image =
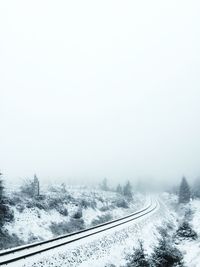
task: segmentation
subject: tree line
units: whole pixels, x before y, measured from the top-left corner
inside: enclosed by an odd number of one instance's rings
[[[133,193],[132,190],[132,186],[129,180],[123,185],[119,184],[117,186],[115,189],[111,189],[108,184],[108,179],[106,178],[105,177],[100,185],[100,189],[106,191],[114,191],[126,197],[131,198],[132,198]]]

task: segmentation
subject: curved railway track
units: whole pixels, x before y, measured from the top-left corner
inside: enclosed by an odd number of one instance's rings
[[[125,224],[129,222],[134,221],[142,217],[146,216],[156,210],[159,204],[156,200],[151,200],[149,204],[144,208],[140,210],[122,218],[114,220],[77,232],[65,235],[60,236],[56,238],[45,241],[34,243],[29,245],[21,246],[16,248],[3,251],[0,254],[0,266],[15,266],[15,263],[18,263],[18,267],[21,260],[23,265],[25,263],[24,260],[26,259],[53,249],[78,241],[85,238],[85,239],[91,236],[96,235],[100,233],[105,232],[116,227],[116,228]]]

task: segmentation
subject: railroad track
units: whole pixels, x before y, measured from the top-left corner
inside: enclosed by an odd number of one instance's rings
[[[77,232],[65,235],[60,236],[56,238],[45,241],[34,243],[29,245],[21,246],[16,248],[3,251],[0,254],[0,266],[16,266],[20,266],[24,264],[26,259],[29,259],[35,255],[44,253],[62,246],[67,246],[67,244],[78,242],[79,240],[87,238],[94,235],[98,235],[100,233],[108,231],[111,229],[116,228],[132,221],[134,221],[151,213],[157,208],[159,204],[156,200],[151,200],[149,204],[144,208],[140,210],[122,218],[118,219],[105,223]]]

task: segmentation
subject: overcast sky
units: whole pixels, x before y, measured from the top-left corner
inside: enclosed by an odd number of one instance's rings
[[[36,172],[41,179],[48,180],[54,179],[82,180],[82,184],[88,179],[98,179],[106,176],[113,180],[143,177],[163,180],[172,179],[180,179],[183,174],[192,178],[200,175],[200,28],[200,1],[173,0],[165,1],[120,1],[116,0],[86,1],[53,1],[49,0],[21,1],[8,1],[0,2],[0,155],[0,167],[6,178],[12,180],[31,176]]]

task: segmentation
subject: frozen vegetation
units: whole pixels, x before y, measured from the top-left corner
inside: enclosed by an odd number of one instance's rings
[[[169,194],[165,193],[164,198],[169,207],[174,213],[176,220],[174,230],[173,241],[178,249],[180,250],[183,256],[184,260],[184,266],[191,267],[199,267],[200,257],[200,223],[199,225],[200,219],[200,199],[196,198],[190,200],[190,202],[183,204],[184,203],[178,204],[178,197],[173,194]]]
[[[151,229],[153,234],[146,234],[145,226],[139,235],[137,240],[134,236],[132,243],[129,242],[129,249],[120,255],[122,255],[121,261],[116,262],[115,260],[106,264],[105,267],[173,267],[177,266],[182,267],[200,267],[200,193],[200,189],[198,179],[191,189],[187,181],[183,176],[183,178],[180,187],[175,190],[169,190],[169,192],[161,193],[158,198],[164,211],[159,214],[164,219],[154,221]]]
[[[133,198],[129,198],[120,193],[98,189],[82,187],[68,187],[64,184],[59,185],[47,186],[42,187],[39,194],[35,196],[32,193],[30,181],[25,181],[22,186],[10,190],[5,189],[4,207],[7,209],[5,220],[1,228],[1,237],[0,248],[4,249],[21,245],[49,239],[61,235],[77,231],[97,225],[114,219],[122,217],[136,210],[144,205],[145,197],[140,194],[135,194]]]
[[[200,228],[199,224],[200,218],[200,199],[197,185],[191,188],[184,177],[180,185],[164,193],[154,194],[153,198],[157,199],[159,203],[158,208],[144,219],[138,220],[119,229],[113,229],[112,233],[79,243],[78,247],[70,249],[66,252],[61,248],[50,257],[40,260],[40,264],[34,263],[34,266],[79,266],[84,267],[88,266],[101,267],[199,267],[200,257]],[[33,184],[30,180],[25,182],[19,187],[5,189],[0,182],[1,210],[2,214],[1,229],[1,240],[0,244],[2,249],[49,239],[61,235],[77,231],[122,217],[143,207],[146,199],[144,195],[136,192],[132,193],[131,186],[129,182],[123,186],[118,185],[115,190],[108,188],[106,179],[102,182],[98,188],[92,188],[81,186],[66,186],[66,184],[42,186],[39,191],[39,183],[35,177]]]

